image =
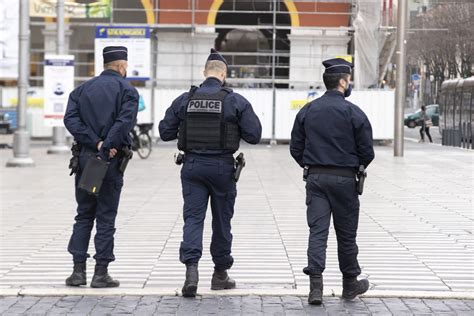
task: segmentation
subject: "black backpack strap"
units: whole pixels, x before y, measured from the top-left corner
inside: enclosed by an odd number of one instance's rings
[[[232,93],[233,91],[231,88],[227,87],[223,87],[220,89],[228,92],[226,93]]]
[[[194,95],[196,91],[199,87],[192,85],[188,93],[188,96],[187,101],[184,107],[184,119],[180,124],[179,132],[183,134],[181,136],[180,134],[181,140],[182,145],[183,147],[179,149],[184,151],[188,150],[186,145],[187,141],[186,128],[187,130],[186,122],[187,114],[188,116],[187,109],[189,101]]]
[[[227,140],[226,133],[226,124],[224,116],[224,100],[227,96],[229,94],[233,92],[231,88],[222,87],[220,91],[218,93],[219,99],[223,100],[222,101],[221,124],[221,148],[226,149]]]
[[[190,99],[194,94],[198,88],[197,86],[192,85],[188,93],[188,98]]]

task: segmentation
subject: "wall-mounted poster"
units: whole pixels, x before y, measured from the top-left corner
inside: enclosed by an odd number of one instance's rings
[[[44,74],[44,117],[45,125],[50,126],[64,126],[63,121],[69,95],[74,89],[74,55],[50,55],[45,55]]]
[[[95,76],[99,75],[103,70],[103,63],[102,50],[107,46],[125,46],[128,50],[128,60],[127,79],[134,80],[146,80],[150,79],[151,63],[151,59],[150,28],[146,27],[139,27],[117,26],[112,27],[106,26],[96,26],[95,53]]]

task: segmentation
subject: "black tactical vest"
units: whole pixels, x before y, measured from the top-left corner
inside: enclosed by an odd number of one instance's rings
[[[224,98],[233,90],[227,89],[222,89],[218,92],[214,94],[205,94],[195,93],[197,87],[192,87],[189,93],[188,102],[186,106],[184,119],[179,126],[178,141],[178,148],[183,151],[196,150],[221,150],[238,151],[240,140],[240,133],[238,123],[226,122],[224,118]]]

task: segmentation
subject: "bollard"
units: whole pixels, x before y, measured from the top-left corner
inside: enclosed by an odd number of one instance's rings
[[[454,146],[457,147],[461,147],[461,132],[458,128],[458,130],[454,130]]]
[[[462,123],[461,138],[461,144],[462,148],[466,148],[466,134],[467,136],[466,122],[464,122]]]

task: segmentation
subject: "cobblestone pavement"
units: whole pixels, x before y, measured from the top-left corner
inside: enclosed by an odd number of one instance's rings
[[[362,272],[371,280],[372,291],[430,291],[474,293],[474,216],[473,212],[474,168],[474,151],[406,142],[405,158],[394,158],[392,146],[376,147],[376,161],[369,167],[366,191],[361,199],[361,212],[358,239]],[[236,279],[239,292],[232,295],[243,295],[255,290],[264,295],[266,290],[294,290],[303,295],[308,291],[308,278],[301,272],[305,265],[308,231],[305,215],[305,191],[300,168],[292,161],[287,145],[271,146],[242,146],[248,162],[238,186],[238,196],[233,224],[235,264],[230,275]],[[28,289],[53,289],[57,295],[70,293],[63,283],[71,270],[71,257],[66,251],[75,213],[73,178],[68,176],[68,156],[46,155],[46,147],[34,146],[31,151],[37,167],[28,169],[5,168],[5,163],[11,154],[10,150],[0,150],[0,294]],[[182,235],[182,201],[178,167],[172,162],[175,144],[158,144],[148,160],[133,159],[127,172],[117,221],[116,246],[116,261],[110,267],[111,274],[121,281],[121,295],[133,290],[148,290],[171,289],[170,294],[183,285],[184,267],[178,260],[178,250]],[[332,229],[328,245],[327,268],[324,275],[326,295],[340,292],[341,278],[337,263],[337,245]],[[208,215],[205,230],[205,247],[200,267],[200,289],[209,288],[213,265],[209,253],[210,219]],[[18,302],[28,302],[37,298],[25,298]],[[92,242],[89,253],[95,254]],[[91,259],[88,264],[91,271],[93,263]],[[64,298],[64,303],[76,298]],[[152,292],[159,296],[167,293]]]
[[[293,296],[258,296],[198,297],[194,299],[172,296],[110,296],[102,297],[80,296],[56,297],[40,297],[29,296],[25,297],[10,297],[0,298],[0,314],[5,316],[10,315],[119,315],[130,314],[142,316],[151,315],[264,315],[414,315],[474,315],[474,300],[436,300],[428,299],[368,298],[357,299],[353,301],[344,301],[338,298],[331,297],[325,298],[323,306],[314,306],[308,305],[305,298]]]

